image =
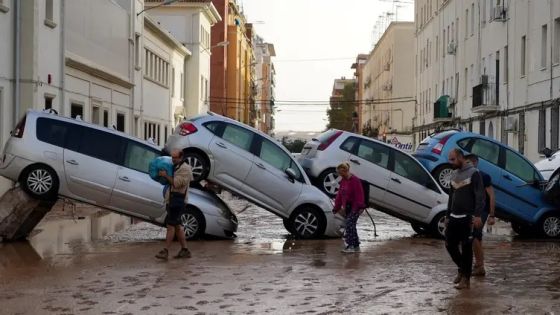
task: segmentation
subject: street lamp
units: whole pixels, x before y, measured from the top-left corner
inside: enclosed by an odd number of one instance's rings
[[[201,51],[201,53],[207,51],[208,51],[214,48],[221,47],[225,47],[229,45],[229,41],[222,41],[224,42],[219,42],[219,43],[213,46],[206,48],[205,49]]]
[[[142,13],[149,10],[162,6],[164,6],[169,5],[178,1],[180,0],[165,0],[164,2],[156,6],[143,9],[143,10],[138,13],[137,12],[137,17]]]

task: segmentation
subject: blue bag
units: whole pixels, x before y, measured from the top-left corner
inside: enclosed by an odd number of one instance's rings
[[[162,184],[163,185],[168,184],[166,179],[159,176],[158,174],[160,170],[165,170],[169,176],[173,176],[174,169],[173,164],[171,157],[165,156],[161,156],[163,157],[158,157],[151,161],[149,167],[149,174],[152,179]]]

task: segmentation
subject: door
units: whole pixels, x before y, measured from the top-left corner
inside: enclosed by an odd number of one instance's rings
[[[251,149],[255,135],[252,131],[236,125],[226,123],[220,137],[215,137],[210,141],[209,149],[213,156],[215,162],[213,166],[213,177],[222,184],[243,193],[243,188],[244,182],[253,164],[253,156]]]
[[[286,216],[294,203],[297,201],[301,193],[304,180],[299,168],[294,160],[283,150],[276,144],[266,139],[260,137],[259,143],[256,146],[256,154],[253,165],[246,180],[246,190],[252,197],[261,202],[270,208],[278,211],[281,215]],[[286,169],[292,169],[297,175],[295,180],[290,179],[286,173]]]
[[[431,176],[427,172],[416,160],[401,152],[395,150],[393,161],[393,172],[390,177],[387,192],[387,202],[391,205],[391,209],[401,214],[404,214],[414,219],[424,221],[430,215],[431,209],[442,202],[442,196]]]
[[[80,198],[92,203],[105,206],[109,204],[112,190],[115,184],[118,169],[122,159],[124,148],[124,144],[121,137],[104,131],[76,125],[72,127],[72,132],[69,134],[64,152],[64,165],[66,178],[70,192]]]
[[[163,194],[163,185],[151,179],[149,175],[149,165],[151,161],[160,155],[159,151],[136,141],[125,139],[127,143],[124,159],[122,166],[118,168],[116,183],[111,198],[111,206],[122,211],[151,218],[160,218],[165,212],[165,208]]]
[[[500,192],[503,196],[501,201],[505,203],[510,213],[529,222],[533,222],[533,218],[542,205],[543,192],[535,185],[535,181],[541,182],[533,165],[526,160],[514,151],[504,148],[504,165],[501,178],[499,180],[499,188]]]
[[[351,166],[350,173],[357,175],[359,178],[368,182],[370,186],[369,201],[372,203],[387,206],[385,196],[390,174],[389,170],[390,148],[384,145],[369,140],[361,139],[358,145],[355,146],[352,153],[349,158]]]

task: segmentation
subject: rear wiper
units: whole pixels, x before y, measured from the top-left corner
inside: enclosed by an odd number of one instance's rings
[[[313,138],[310,140],[315,141],[319,141],[317,138]]]

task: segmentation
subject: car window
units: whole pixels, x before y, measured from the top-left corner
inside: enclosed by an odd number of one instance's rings
[[[391,149],[383,145],[370,141],[362,140],[359,145],[357,155],[362,158],[370,162],[380,166],[384,168],[388,168],[389,157]]]
[[[212,121],[214,122],[209,122],[203,125],[207,128],[207,129],[211,131],[212,133],[217,135],[219,130],[219,128],[222,123],[223,122]]]
[[[521,157],[521,156],[510,150],[506,150],[506,157],[505,170],[516,176],[522,180],[526,182],[533,182],[536,178],[535,170],[531,164]]]
[[[253,138],[253,132],[238,126],[227,124],[224,130],[222,137],[223,139],[240,148],[247,151],[250,151],[251,146]]]
[[[473,144],[470,152],[485,160],[496,165],[498,164],[500,147],[498,145],[486,140],[480,139],[476,139]]]
[[[359,140],[359,139],[354,137],[350,137],[344,141],[340,148],[345,151],[350,152],[352,152],[352,150],[354,146]]]
[[[38,118],[37,121],[36,135],[38,140],[54,145],[61,147],[64,147],[65,142],[65,138],[69,128],[68,124],[64,122],[52,119],[44,118]]]
[[[284,173],[289,167],[296,173],[296,177],[299,181],[302,177],[299,168],[288,154],[287,154],[275,144],[269,140],[263,139],[261,145],[260,151],[258,155],[260,159],[261,159],[275,168]]]
[[[417,183],[418,184],[424,186],[432,181],[432,180],[428,173],[413,159],[399,151],[395,151],[395,161],[394,172],[399,175]]]
[[[145,173],[149,173],[149,166],[150,162],[160,155],[160,153],[149,147],[133,141],[128,141],[128,143],[125,155],[124,164],[125,167],[141,172]]]
[[[463,149],[466,150],[467,150],[467,147],[471,139],[472,138],[467,138],[457,142],[458,146]]]
[[[73,139],[69,149],[74,150],[82,154],[86,155],[112,163],[117,164],[121,164],[125,143],[122,137],[106,132],[90,128],[75,126],[72,132],[73,136],[71,138]]]

